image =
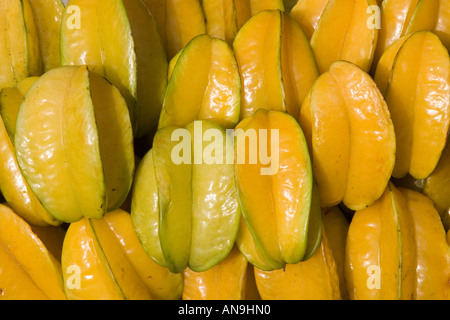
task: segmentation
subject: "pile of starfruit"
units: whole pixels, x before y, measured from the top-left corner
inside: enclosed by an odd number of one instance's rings
[[[0,299],[161,300],[325,300],[332,299],[389,300],[404,299],[425,300],[450,299],[450,144],[448,138],[450,119],[450,2],[446,0],[223,0],[49,0],[1,0],[0,5],[0,187]]]

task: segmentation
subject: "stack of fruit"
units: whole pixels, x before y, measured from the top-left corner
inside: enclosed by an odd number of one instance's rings
[[[450,121],[450,1],[444,0],[344,0],[70,0],[65,5],[59,0],[1,0],[0,9],[0,189],[5,202],[0,205],[0,299],[196,299],[390,299],[450,299],[450,147],[447,143]]]

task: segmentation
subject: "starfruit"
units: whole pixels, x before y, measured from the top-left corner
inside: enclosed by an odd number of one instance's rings
[[[319,74],[310,44],[298,23],[286,13],[279,10],[267,10],[254,15],[240,30],[233,44],[234,51],[239,68],[242,86],[241,93],[241,120],[253,114],[257,109],[261,108],[269,110],[286,111],[296,119],[305,97]]]
[[[310,40],[317,26],[319,20],[329,0],[298,0],[290,12],[290,15],[299,23],[308,39]]]
[[[405,177],[408,173],[416,179],[424,179],[432,173],[438,162],[445,145],[450,122],[450,58],[447,50],[438,37],[430,31],[420,31],[398,40],[386,52],[387,58],[381,57],[376,73],[375,78],[384,95],[394,124],[396,135],[397,153],[393,176],[397,178]]]
[[[385,0],[380,11],[380,27],[371,71],[374,74],[379,60],[388,47],[389,47],[397,40],[407,34],[407,29],[408,27],[419,0]]]
[[[280,10],[284,11],[285,7],[283,1],[279,0],[203,0],[202,5],[205,16],[206,24],[206,33],[212,36],[224,40],[231,46],[237,33],[244,24],[253,16],[263,10]]]
[[[422,181],[422,187],[421,191],[432,200],[440,216],[446,230],[450,230],[450,146],[448,143],[443,151],[443,152],[435,169],[427,178]]]
[[[42,242],[48,250],[60,265],[61,260],[62,249],[67,227],[66,225],[54,226],[40,226],[29,224],[32,230]]]
[[[384,51],[378,62],[375,73],[373,78],[377,85],[381,93],[384,95],[386,94],[389,83],[394,62],[400,49],[408,38],[410,37],[410,35],[406,35],[395,41],[387,48]]]
[[[246,259],[235,245],[232,250],[226,258],[226,259],[208,270],[201,272],[194,272],[188,268],[183,271],[183,291],[182,300],[255,300],[259,299],[259,294],[256,285],[253,268]]]
[[[177,299],[181,298],[182,282],[181,275],[171,274],[169,270],[158,265],[147,255],[135,234],[130,215],[121,209],[107,213],[101,220],[85,218],[70,225],[64,241],[62,255],[62,267],[64,279],[64,289],[69,300],[108,300],[119,299],[144,300]]]
[[[210,120],[194,121],[185,128],[166,126],[157,131],[153,141],[153,147],[144,157],[136,173],[131,206],[131,213],[137,234],[147,252],[158,263],[169,268],[172,272],[179,273],[187,267],[198,272],[207,270],[226,258],[233,246],[238,228],[240,213],[239,201],[235,184],[232,140],[218,124]]]
[[[257,283],[257,287],[262,299],[303,300],[328,300],[347,299],[348,296],[344,274],[345,247],[348,228],[349,224],[342,212],[338,207],[327,208],[322,210],[323,236],[320,246],[311,258],[306,261],[300,262],[296,264],[288,264],[283,270],[265,271],[259,269],[255,266],[255,275]]]
[[[29,88],[38,78],[36,76],[19,81],[16,87],[4,88],[0,93],[0,189],[9,206],[19,215],[29,223],[42,226],[49,225],[58,225],[62,222],[53,217],[42,205],[29,186],[21,171],[16,158],[14,143],[15,128],[18,110],[26,92]]]
[[[18,112],[15,136],[15,150],[19,166],[29,186],[39,200],[52,216],[58,220],[66,222],[74,222],[85,216],[100,218],[107,212],[119,207],[126,197],[130,188],[134,170],[133,135],[127,105],[117,89],[102,77],[88,70],[86,66],[79,67],[62,67],[51,70],[38,79],[27,92]]]
[[[164,49],[154,19],[145,6],[140,0],[71,0],[67,5],[63,14],[61,30],[61,65],[88,65],[89,69],[107,78],[113,85],[117,87],[127,102],[135,137],[141,137],[151,133],[156,129],[167,83],[167,61]]]
[[[295,119],[284,112],[259,109],[254,115],[245,119],[236,127],[235,138],[235,173],[243,219],[241,223],[237,243],[241,251],[251,263],[261,269],[268,270],[283,268],[287,262],[292,264],[310,258],[320,243],[321,227],[319,202],[315,191],[309,152],[303,132]]]
[[[407,202],[408,207],[414,227],[415,242],[416,250],[416,266],[415,289],[413,299],[418,300],[446,300],[450,299],[450,248],[447,243],[446,238],[446,234],[439,216],[430,199],[421,193],[406,189],[400,189]]]
[[[206,33],[205,18],[200,0],[142,0],[152,14],[155,18],[162,41],[166,49],[167,59],[171,59],[188,44],[190,40],[199,35]]]
[[[351,62],[339,61],[332,64],[329,70],[318,78],[307,97],[302,107],[299,121],[304,131],[308,141],[313,164],[314,176],[317,182],[320,200],[323,207],[333,206],[342,202],[349,208],[353,210],[359,210],[369,205],[378,199],[384,191],[389,180],[395,163],[396,147],[396,136],[388,107],[375,83],[369,75]]]
[[[25,95],[28,90],[34,83],[39,77],[29,77],[19,81],[16,86],[12,87],[4,88],[0,91],[0,114],[3,120],[4,125],[7,132],[12,141],[14,140],[16,124],[17,116],[21,103]]]
[[[432,31],[438,36],[446,48],[450,51],[450,3],[445,0],[420,0],[417,5],[411,18],[411,20],[406,31],[406,35],[418,31]]]
[[[0,2],[0,62],[0,88],[13,87],[21,80],[31,76],[39,76],[42,72],[42,66],[39,48],[39,40],[31,6],[29,0],[6,0]]]
[[[450,276],[450,250],[446,241],[445,231],[438,214],[429,198],[416,191],[395,187],[391,182],[382,197],[370,207],[355,213],[350,225],[347,239],[345,268],[348,291],[351,299],[381,299],[385,300],[404,299],[448,299],[450,287],[448,280]]]
[[[393,184],[389,184],[380,199],[367,208],[356,212],[351,221],[348,233],[346,252],[345,272],[350,299],[359,300],[380,300],[411,299],[414,291],[415,261],[415,252],[413,226],[412,222],[408,217],[408,210],[406,200]]]
[[[62,16],[64,9],[64,3],[60,0],[28,0],[31,6],[32,10],[39,42],[40,55],[42,62],[42,67],[44,72],[48,71],[61,65],[60,56],[60,32]]]
[[[60,262],[56,259],[39,238],[33,231],[30,225],[21,218],[6,205],[0,203],[0,300],[45,300],[49,299],[56,300],[62,300],[66,299],[63,289],[63,281]]]
[[[239,120],[240,110],[240,92],[241,84],[237,64],[232,51],[225,41],[206,35],[201,35],[196,37],[171,61],[169,71],[170,78],[164,98],[163,107],[159,121],[159,128],[167,126],[174,126],[183,127],[195,120],[213,120],[226,129],[235,127]]]
[[[325,231],[322,234],[322,238],[320,246],[311,258],[305,261],[294,264],[287,264],[284,269],[280,269],[271,271],[265,271],[255,268],[255,277],[258,290],[263,300],[338,300],[342,299],[339,283],[339,277],[336,264],[330,244]]]
[[[349,61],[357,65],[366,72],[370,72],[378,36],[378,29],[374,26],[369,26],[369,19],[368,10],[372,6],[377,6],[376,0],[330,0],[326,6],[321,16],[311,39],[311,45],[315,55],[320,72],[325,73],[335,61],[344,60]]]
[[[322,209],[322,220],[325,232],[336,266],[336,270],[339,281],[340,295],[343,300],[348,300],[348,293],[346,285],[345,274],[344,267],[345,269],[345,249],[348,232],[349,223],[343,212],[336,206],[334,207],[326,208]]]

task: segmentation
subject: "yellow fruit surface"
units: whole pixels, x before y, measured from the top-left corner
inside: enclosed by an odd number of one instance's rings
[[[272,300],[450,300],[450,0],[0,0],[0,300],[179,300],[174,307],[157,302],[147,308],[147,313],[205,316],[221,315],[277,315],[278,311],[302,317],[298,303],[271,309]]]

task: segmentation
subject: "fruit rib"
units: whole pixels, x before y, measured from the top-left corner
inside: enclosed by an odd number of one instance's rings
[[[61,267],[59,263],[49,252],[41,241],[32,230],[28,224],[8,207],[2,204],[0,207],[0,252],[2,264],[0,267],[0,273],[2,292],[0,298],[13,299],[65,299],[62,282]]]

